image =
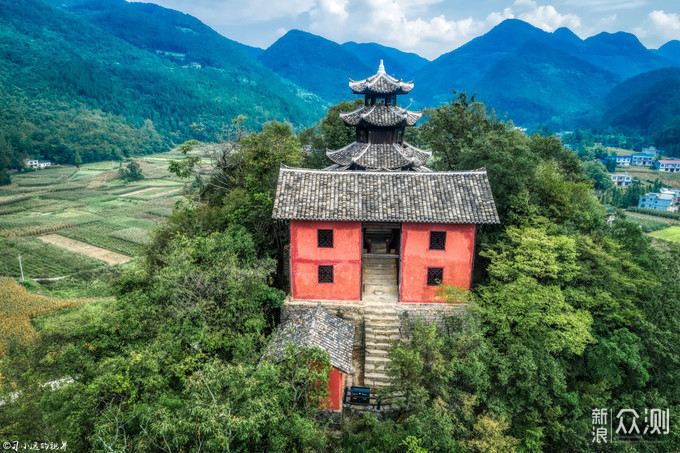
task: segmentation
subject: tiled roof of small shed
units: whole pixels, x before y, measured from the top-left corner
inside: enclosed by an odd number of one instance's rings
[[[301,220],[375,221],[490,224],[500,223],[485,169],[459,172],[377,172],[312,170],[292,168],[281,166],[272,217],[276,219]]]
[[[301,347],[311,348],[315,347],[323,350],[329,355],[332,366],[345,373],[352,373],[352,356],[354,336],[354,324],[341,318],[318,305],[317,308],[292,316],[280,326],[274,336],[274,340],[268,349],[267,355],[273,356],[278,360],[283,359],[286,343],[292,343]]]

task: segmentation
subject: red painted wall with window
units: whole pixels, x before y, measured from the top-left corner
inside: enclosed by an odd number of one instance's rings
[[[298,221],[292,220],[290,224],[291,244],[291,286],[293,298],[300,299],[345,300],[359,300],[361,295],[361,222]],[[318,236],[316,232],[320,229],[333,229],[333,248],[318,248]],[[333,283],[318,283],[318,269],[319,265],[333,265]]]
[[[403,223],[402,228],[401,271],[401,291],[400,298],[401,302],[444,302],[434,297],[439,286],[428,286],[427,281],[428,268],[439,267],[443,268],[443,284],[469,289],[474,251],[475,231],[475,224],[442,224],[420,223]],[[430,250],[430,231],[446,232],[445,250]]]
[[[342,404],[343,378],[343,373],[337,368],[333,367],[329,377],[328,389],[330,394],[324,401],[324,408],[332,410],[342,410]]]

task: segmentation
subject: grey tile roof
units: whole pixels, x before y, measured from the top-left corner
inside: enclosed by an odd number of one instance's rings
[[[377,144],[357,142],[353,142],[345,147],[335,151],[327,150],[327,156],[335,163],[342,167],[358,166],[364,169],[373,171],[378,170],[401,170],[407,167],[411,169],[415,169],[424,165],[431,155],[431,150],[422,150],[407,143]]]
[[[385,70],[381,60],[381,64],[376,74],[360,81],[354,81],[350,79],[349,85],[355,94],[377,94],[381,95],[396,94],[405,94],[411,91],[414,86],[413,82],[405,82],[401,79],[397,79],[385,73]]]
[[[395,127],[414,126],[422,115],[420,112],[412,112],[397,106],[389,105],[376,105],[374,106],[364,106],[352,112],[346,113],[341,113],[340,116],[348,126],[356,126],[361,125],[383,127]]]
[[[272,215],[273,219],[303,220],[374,221],[489,224],[500,223],[485,169],[461,172],[435,172],[421,171],[378,172],[298,169],[281,166]]]
[[[354,326],[352,322],[342,319],[319,305],[317,308],[302,313],[297,316],[293,316],[280,326],[274,335],[274,339],[264,355],[270,356],[279,361],[283,359],[286,343],[292,343],[300,347],[319,348],[327,352],[330,358],[331,365],[345,373],[352,373],[352,356],[354,337]]]

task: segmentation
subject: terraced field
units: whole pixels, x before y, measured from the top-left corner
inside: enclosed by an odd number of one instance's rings
[[[25,278],[52,278],[91,270],[108,265],[105,261],[92,257],[92,253],[84,253],[87,244],[120,255],[135,257],[149,240],[149,233],[170,214],[175,203],[183,198],[184,182],[167,171],[169,159],[182,159],[182,153],[173,151],[137,159],[146,179],[127,183],[118,178],[119,162],[100,162],[82,165],[80,170],[73,166],[56,166],[36,171],[13,175],[13,185],[0,186],[0,276],[20,277],[18,256],[21,255]],[[65,239],[49,243],[44,242],[37,238],[44,235],[56,235]],[[72,244],[85,243],[80,251]],[[64,244],[71,244],[70,251]]]

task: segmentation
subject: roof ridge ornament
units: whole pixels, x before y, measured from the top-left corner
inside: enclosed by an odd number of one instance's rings
[[[380,63],[377,74],[386,74],[385,67],[384,68],[383,58],[382,60],[381,58]]]

